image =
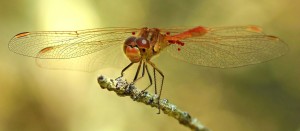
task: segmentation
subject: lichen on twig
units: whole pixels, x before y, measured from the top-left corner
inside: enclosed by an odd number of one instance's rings
[[[114,91],[118,96],[122,96],[122,97],[126,96],[130,96],[132,100],[139,102],[141,102],[152,107],[158,108],[160,105],[160,109],[164,112],[163,113],[168,115],[178,120],[180,124],[184,125],[195,131],[209,131],[209,129],[207,128],[202,124],[197,119],[190,116],[190,114],[181,110],[175,105],[171,103],[166,99],[160,99],[159,104],[158,106],[158,96],[145,92],[138,90],[134,85],[126,83],[128,82],[122,78],[118,78],[115,80],[107,78],[103,76],[99,76],[101,77],[98,77],[98,82],[100,86],[102,89],[106,89],[110,91]]]

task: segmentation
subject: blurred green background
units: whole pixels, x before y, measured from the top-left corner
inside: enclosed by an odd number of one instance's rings
[[[72,71],[42,69],[35,65],[35,60],[15,54],[9,51],[7,46],[9,41],[15,34],[26,31],[57,30],[74,30],[105,27],[162,27],[185,26],[195,26],[200,25],[209,26],[260,25],[267,34],[278,36],[288,44],[290,48],[289,53],[282,57],[265,63],[233,69],[219,69],[197,66],[177,60],[167,55],[162,55],[153,61],[166,74],[162,97],[168,99],[203,122],[207,127],[215,131],[300,131],[300,44],[300,16],[299,11],[300,1],[292,0],[225,0],[221,1],[211,0],[117,0],[33,0],[29,1],[19,0],[12,0],[8,1],[0,0],[0,6],[0,115],[0,131],[107,131],[126,130],[137,131],[160,130],[169,131],[180,130],[185,131],[190,130],[181,125],[175,120],[165,115],[156,115],[156,109],[134,102],[129,98],[120,98],[112,92],[100,89],[96,81],[97,76],[101,74],[114,78],[119,74],[120,70],[103,70],[91,73]]]

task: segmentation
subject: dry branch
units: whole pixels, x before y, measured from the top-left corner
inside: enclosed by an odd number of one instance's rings
[[[122,96],[122,97],[126,96],[130,96],[132,100],[139,102],[141,102],[152,107],[158,108],[158,96],[145,92],[138,90],[134,85],[130,84],[128,84],[126,80],[123,80],[123,78],[118,78],[115,80],[107,78],[103,76],[101,76],[97,79],[99,84],[102,89],[106,89],[110,91],[114,91],[118,96]],[[207,128],[202,124],[196,118],[192,118],[189,113],[185,112],[181,110],[175,105],[171,103],[166,99],[160,99],[160,109],[166,114],[178,120],[180,124],[184,125],[195,131],[209,131],[209,129]]]

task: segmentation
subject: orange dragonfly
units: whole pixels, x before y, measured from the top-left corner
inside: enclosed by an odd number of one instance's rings
[[[224,68],[237,67],[264,62],[283,55],[288,51],[288,46],[281,40],[277,37],[271,35],[267,35],[263,33],[261,28],[256,26],[211,27],[213,28],[198,26],[199,27],[189,28],[184,27],[164,29],[154,28],[103,28],[86,30],[72,31],[54,31],[32,32],[25,32],[15,35],[11,40],[9,44],[9,49],[14,52],[22,55],[37,58],[37,60],[49,59],[60,60],[62,59],[67,60],[71,58],[76,58],[88,55],[100,53],[95,59],[100,59],[102,63],[106,63],[117,57],[111,58],[107,53],[123,52],[131,62],[121,72],[121,77],[126,70],[135,63],[138,63],[138,67],[133,83],[144,76],[146,70],[150,81],[150,85],[145,90],[149,88],[152,84],[152,78],[148,69],[148,64],[154,69],[154,78],[155,92],[157,95],[155,73],[157,71],[162,78],[158,98],[159,99],[162,91],[164,76],[163,72],[157,68],[155,64],[151,62],[151,58],[162,51],[166,51],[172,56],[180,60],[193,64],[210,67]],[[139,77],[140,68],[142,68],[142,76]],[[101,65],[91,67],[93,68],[101,68]]]

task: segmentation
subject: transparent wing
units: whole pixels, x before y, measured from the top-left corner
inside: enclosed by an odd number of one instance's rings
[[[183,47],[177,44],[172,44],[166,48],[167,52],[171,54],[174,57],[179,59],[193,64],[211,67],[225,68],[232,67],[236,67],[259,63],[262,62],[267,61],[280,56],[284,54],[288,51],[288,47],[283,41],[278,38],[274,36],[267,35],[263,33],[261,28],[254,26],[239,26],[235,27],[223,27],[207,28],[207,33],[201,36],[196,37],[192,37],[180,40],[185,43]]]
[[[73,58],[65,59],[41,59],[37,58],[35,59],[38,66],[49,69],[70,70],[82,71],[93,72],[102,69],[112,68],[115,69],[120,70],[130,63],[130,62],[123,52],[123,45],[118,43],[116,43],[111,46],[106,48],[106,49],[89,54],[82,56]]]
[[[100,29],[96,29],[75,31],[59,31],[37,32],[25,32],[18,34],[12,38],[9,44],[9,49],[14,52],[26,56],[33,57],[37,58],[37,62],[40,66],[53,69],[71,69],[89,71],[94,71],[96,68],[96,64],[99,64],[98,68],[102,67],[106,63],[113,63],[109,61],[114,61],[118,58],[124,58],[122,54],[122,45],[124,40],[128,37],[132,35],[132,32],[136,32],[140,30],[136,28],[104,28]],[[121,55],[116,58],[115,54]],[[65,59],[63,61],[59,59]],[[74,65],[75,61],[77,64]]]
[[[96,29],[76,31],[60,31],[38,32],[25,32],[18,34],[12,38],[9,44],[9,49],[14,52],[23,55],[31,57],[56,59],[71,58],[77,57],[100,51],[115,44],[120,44],[132,33],[139,30],[135,28],[103,28],[101,29]]]

